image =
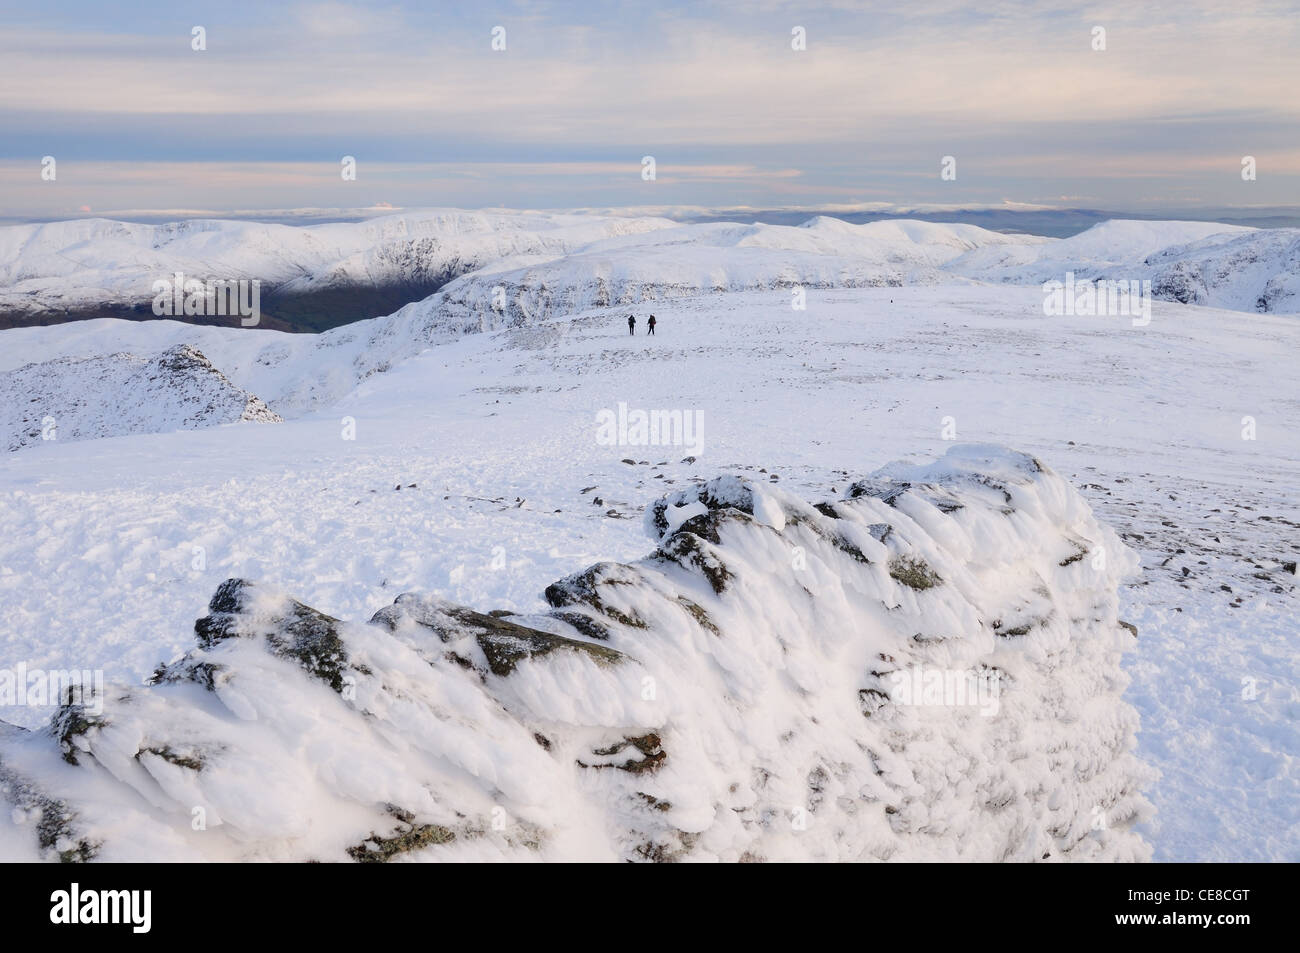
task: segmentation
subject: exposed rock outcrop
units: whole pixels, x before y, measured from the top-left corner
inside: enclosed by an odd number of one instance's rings
[[[1135,642],[1116,615],[1116,586],[1137,561],[1067,482],[1027,454],[964,445],[933,465],[887,467],[834,501],[813,506],[783,491],[727,475],[666,497],[646,509],[655,552],[631,564],[600,563],[547,588],[548,612],[487,614],[431,596],[403,595],[365,623],[340,621],[260,584],[228,579],[196,626],[197,646],[142,687],[111,690],[99,715],[65,707],[51,732],[0,733],[0,794],[31,816],[33,847],[52,859],[247,859],[361,861],[401,859],[796,860],[1141,860],[1150,852],[1132,825],[1150,812],[1140,790],[1150,774],[1133,756],[1137,715],[1121,698],[1127,679],[1118,660]]]

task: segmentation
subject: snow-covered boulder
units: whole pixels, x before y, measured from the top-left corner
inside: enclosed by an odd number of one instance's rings
[[[989,446],[958,446],[931,466],[891,466],[856,483],[839,499],[812,505],[769,486],[726,475],[655,502],[645,516],[656,550],[633,564],[599,563],[549,586],[545,613],[489,615],[430,596],[406,595],[365,623],[340,621],[256,583],[227,580],[196,627],[198,647],[159,669],[148,686],[110,690],[102,706],[66,705],[47,731],[0,731],[0,788],[35,857],[127,859],[968,860],[990,861],[1143,860],[1149,848],[1131,826],[1150,812],[1141,790],[1150,774],[1133,755],[1138,716],[1125,702],[1120,656],[1134,641],[1116,617],[1116,587],[1137,561],[1067,482],[1029,456]]]
[[[53,440],[65,441],[206,427],[241,421],[277,422],[282,419],[259,398],[237,387],[196,348],[180,344],[149,357],[126,353],[90,358],[62,358],[26,365],[0,374],[0,433],[11,451]]]

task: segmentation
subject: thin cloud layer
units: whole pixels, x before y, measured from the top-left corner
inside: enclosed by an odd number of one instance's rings
[[[334,185],[341,156],[357,156],[359,178],[404,204],[460,204],[457,181],[498,176],[500,192],[475,198],[486,204],[772,203],[795,197],[811,201],[991,202],[1006,197],[1031,204],[1070,194],[1113,205],[1152,191],[1150,179],[1164,180],[1172,201],[1284,205],[1300,194],[1300,98],[1292,95],[1300,61],[1300,6],[1260,3],[1245,11],[1209,4],[1074,9],[1055,3],[983,5],[975,14],[950,3],[623,5],[595,12],[580,4],[517,4],[493,13],[329,2],[284,7],[213,3],[183,14],[152,2],[110,15],[92,5],[6,12],[0,50],[7,67],[0,114],[8,134],[0,148],[0,204],[9,214],[67,205],[247,205],[229,190],[281,186],[298,174],[311,205],[357,204]],[[161,178],[156,201],[140,201],[129,173],[102,167],[107,162],[194,164]],[[40,182],[36,160],[44,154],[69,159],[56,184]],[[661,165],[652,197],[639,171],[644,154]],[[1239,165],[1246,154],[1258,161],[1258,180],[1243,184]],[[957,179],[940,180],[939,163],[945,154],[957,158]],[[171,190],[201,189],[201,199],[178,203]],[[195,26],[203,27],[206,49],[191,49]],[[795,28],[802,28],[806,49],[792,49]],[[1096,28],[1104,29],[1105,49],[1096,49]],[[506,49],[491,48],[497,26]]]

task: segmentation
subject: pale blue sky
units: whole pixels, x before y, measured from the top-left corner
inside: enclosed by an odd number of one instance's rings
[[[0,215],[41,217],[129,209],[212,209],[455,205],[473,207],[995,205],[1004,203],[1118,209],[1300,204],[1300,3],[1074,4],[993,0],[972,12],[953,2],[829,3],[421,3],[12,3],[0,1]],[[342,181],[338,163],[345,154],[358,159],[357,181]],[[57,160],[57,180],[41,181],[40,162],[48,154]],[[1257,157],[1257,181],[1241,180],[1244,155]],[[642,181],[640,159],[653,154],[659,177]],[[956,181],[938,175],[945,154],[957,159]],[[191,50],[191,30],[205,27],[207,50]],[[491,50],[491,30],[505,27],[506,51]],[[795,25],[806,30],[807,50],[790,49]],[[1106,50],[1092,50],[1095,26],[1106,28]]]

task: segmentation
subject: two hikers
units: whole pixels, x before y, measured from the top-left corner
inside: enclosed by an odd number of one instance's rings
[[[650,315],[647,324],[647,335],[653,335],[655,333],[656,319],[654,315]],[[628,322],[629,334],[634,336],[636,320],[634,315],[628,315]]]

